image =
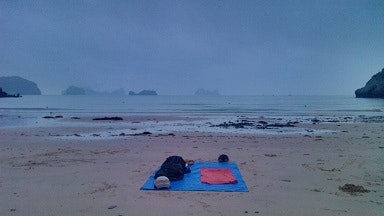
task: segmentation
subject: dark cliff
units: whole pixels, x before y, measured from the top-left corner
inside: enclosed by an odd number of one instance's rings
[[[368,81],[364,87],[356,90],[355,93],[356,97],[361,98],[384,98],[384,69],[383,67],[382,71],[372,76],[372,78]]]

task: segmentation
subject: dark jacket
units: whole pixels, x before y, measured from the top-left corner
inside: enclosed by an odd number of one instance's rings
[[[179,180],[183,179],[185,173],[191,172],[190,171],[190,170],[186,165],[186,163],[182,157],[178,156],[171,156],[166,159],[166,160],[161,166],[159,170],[157,171],[156,172],[154,177],[155,179],[160,176],[165,176],[170,180],[172,181]]]

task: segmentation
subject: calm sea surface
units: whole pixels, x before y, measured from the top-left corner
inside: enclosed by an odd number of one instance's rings
[[[23,125],[27,125],[33,121],[47,115],[80,116],[90,115],[95,116],[160,115],[171,115],[195,117],[216,118],[222,118],[241,116],[253,117],[292,118],[340,117],[355,117],[363,115],[368,116],[380,116],[384,115],[384,99],[366,99],[356,98],[352,96],[63,96],[65,95],[55,96],[42,95],[40,96],[24,96],[21,98],[0,98],[0,127]]]

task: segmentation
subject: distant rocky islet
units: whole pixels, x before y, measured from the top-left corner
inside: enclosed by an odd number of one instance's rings
[[[135,91],[131,91],[130,90],[129,95],[149,95],[147,96],[153,95],[157,95],[157,92],[153,90],[143,90],[137,93],[133,92]]]
[[[18,76],[3,76],[5,77],[0,77],[0,87],[2,91],[9,95],[41,95],[41,92],[36,83]]]
[[[41,91],[36,83],[18,76],[4,76],[0,78],[1,97],[18,97],[22,95],[42,95]],[[357,98],[384,98],[384,67],[381,71],[372,76],[365,86],[356,90],[355,94]],[[111,92],[101,91],[97,91],[87,88],[83,88],[74,86],[70,86],[61,93],[64,95],[126,95],[124,89],[121,88]],[[220,95],[217,90],[212,91],[203,89],[198,89],[194,95],[212,95]],[[158,95],[156,91],[152,90],[143,90],[137,93],[130,90],[129,95]]]
[[[218,90],[210,90],[202,89],[198,89],[194,94],[194,95],[199,96],[219,96],[220,94]]]
[[[88,88],[83,88],[75,86],[71,85],[73,86],[70,86],[66,89],[62,91],[62,95],[125,95],[125,93],[124,89],[121,88],[111,92],[103,91],[98,91]]]
[[[63,91],[62,90],[62,95],[117,95],[122,96],[126,95],[125,91],[121,88],[113,91],[112,92],[102,91],[98,91],[91,89],[87,88],[83,88],[75,86],[69,86],[68,88]],[[153,90],[143,90],[137,93],[136,93],[132,91],[129,92],[129,95],[157,95],[157,92]]]
[[[42,93],[37,84],[34,82],[18,76],[4,76],[0,78],[0,97],[19,97],[23,95],[41,95]],[[61,92],[63,96],[64,95],[118,95],[122,96],[126,95],[126,94],[123,88],[117,89],[111,92],[103,91],[98,91],[88,88],[83,88],[71,85],[68,88]],[[143,90],[137,93],[130,91],[128,95],[157,95],[157,92],[153,90]]]

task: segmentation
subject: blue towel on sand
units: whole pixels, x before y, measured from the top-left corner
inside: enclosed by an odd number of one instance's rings
[[[167,189],[162,189],[160,190],[179,191],[206,191],[229,192],[248,192],[248,189],[243,179],[236,163],[230,162],[221,163],[217,162],[194,162],[196,163],[190,166],[191,172],[184,175],[184,179],[177,181],[171,181],[171,187]],[[237,181],[237,183],[231,184],[206,184],[201,182],[200,175],[200,168],[227,168],[231,170]],[[156,190],[154,187],[154,177],[156,170],[152,174],[141,188],[141,190]]]

